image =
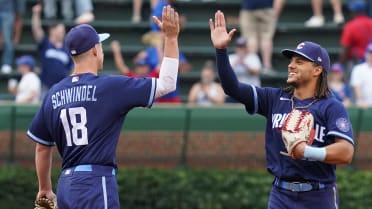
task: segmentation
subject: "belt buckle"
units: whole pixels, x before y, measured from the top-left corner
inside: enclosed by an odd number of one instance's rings
[[[300,191],[302,188],[302,183],[300,182],[290,182],[289,186],[290,184],[289,189],[293,192],[297,192],[298,188],[297,190],[296,187],[298,185],[300,185]]]

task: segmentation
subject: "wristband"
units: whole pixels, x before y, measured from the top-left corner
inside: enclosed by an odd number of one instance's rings
[[[326,149],[324,147],[322,148],[313,147],[309,146],[305,146],[304,155],[305,158],[308,158],[314,160],[320,161],[324,161],[326,157]]]

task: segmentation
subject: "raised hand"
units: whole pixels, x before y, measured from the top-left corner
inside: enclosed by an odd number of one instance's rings
[[[223,49],[227,47],[227,46],[231,40],[236,30],[237,29],[233,29],[228,32],[227,31],[226,27],[226,23],[224,15],[221,11],[218,10],[215,14],[215,20],[213,23],[212,17],[209,21],[210,28],[211,34],[211,39],[213,44],[215,48],[219,49]]]
[[[32,7],[32,12],[38,14],[40,14],[42,10],[42,8],[41,4],[36,4],[36,5]]]
[[[120,53],[121,51],[121,47],[119,41],[115,40],[113,40],[110,45],[111,49],[113,53]]]
[[[166,38],[177,38],[179,34],[180,29],[179,22],[179,14],[169,5],[164,7],[163,6],[162,16],[162,20],[160,20],[155,16],[153,16],[153,19],[156,24],[160,27]]]

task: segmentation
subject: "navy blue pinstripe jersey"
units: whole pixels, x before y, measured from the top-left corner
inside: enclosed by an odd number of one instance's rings
[[[96,164],[101,165],[116,166],[116,160],[115,156],[118,139],[126,115],[133,107],[151,107],[154,100],[156,85],[156,80],[153,78],[131,78],[124,76],[98,76],[88,73],[77,75],[69,76],[51,88],[44,100],[41,107],[34,117],[27,133],[30,138],[38,143],[49,146],[56,145],[62,158],[62,168],[66,168],[82,164]]]
[[[335,173],[335,165],[326,164],[322,162],[305,159],[301,160],[293,160],[286,156],[279,154],[280,151],[286,151],[281,135],[280,130],[285,119],[292,108],[291,96],[282,89],[276,88],[260,88],[252,86],[253,94],[253,101],[252,105],[246,106],[247,112],[261,114],[267,118],[265,141],[267,168],[274,176],[289,179],[302,179],[328,183],[335,182],[336,178]],[[354,144],[352,126],[350,122],[348,114],[342,103],[339,102],[335,97],[331,97],[317,101],[309,106],[309,104],[313,102],[313,98],[301,100],[293,98],[293,106],[298,109],[307,110],[311,112],[314,117],[315,138],[312,146],[317,147],[322,147],[334,143],[336,138],[340,138]]]

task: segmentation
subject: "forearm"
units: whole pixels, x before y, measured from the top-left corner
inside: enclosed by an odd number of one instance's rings
[[[179,52],[178,41],[177,37],[165,37],[164,44],[164,57],[175,58],[175,59],[179,59]]]
[[[326,157],[324,161],[323,160],[324,163],[333,164],[350,164],[352,160],[354,151],[354,149],[353,145],[348,142],[345,141],[344,143],[335,143],[327,146],[326,149]]]
[[[126,65],[121,53],[119,52],[113,52],[114,62],[116,67],[121,73],[125,75],[128,74],[130,70],[129,69],[127,65]]]
[[[35,157],[35,162],[38,179],[39,185],[39,191],[51,191],[52,189],[51,177],[52,157],[52,148],[38,143],[36,144]]]
[[[159,77],[157,80],[156,90],[155,94],[155,98],[158,98],[171,92],[175,90],[176,91],[179,60],[177,58],[165,57],[164,56],[160,69]]]
[[[301,155],[297,155],[295,150],[294,155],[296,159],[302,159],[302,158],[314,160],[323,162],[329,164],[347,164],[351,163],[353,157],[354,151],[354,146],[350,143],[345,140],[341,139],[336,139],[335,143],[329,145],[324,147],[314,147],[307,145],[304,143],[298,144]]]
[[[34,38],[37,42],[40,42],[42,39],[44,35],[43,28],[42,30],[42,25],[41,21],[40,14],[35,14],[35,12],[32,16],[32,31]]]

